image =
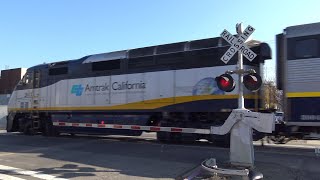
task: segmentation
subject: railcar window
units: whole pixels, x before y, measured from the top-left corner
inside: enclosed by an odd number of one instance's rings
[[[175,64],[179,65],[185,61],[184,54],[183,52],[179,53],[175,53],[169,54],[159,55],[155,57],[156,61],[156,64],[159,65],[170,65]]]
[[[212,38],[208,39],[200,40],[191,41],[190,44],[190,49],[201,49],[214,47],[218,47],[219,41],[220,38]],[[221,37],[222,44],[221,44],[222,46],[229,45],[228,42],[224,41]]]
[[[106,61],[96,62],[92,63],[92,71],[98,71],[111,70],[115,70],[120,69],[121,65],[120,67],[120,60],[110,60]]]
[[[68,72],[68,67],[62,67],[58,68],[53,68],[49,69],[49,75],[61,75],[69,73]]]
[[[179,52],[184,51],[184,48],[185,42],[181,42],[183,43],[175,43],[171,44],[163,45],[158,46],[156,52],[157,50],[157,54],[164,54],[168,53]]]
[[[147,57],[133,58],[128,60],[128,68],[131,69],[145,67],[150,67],[155,65],[154,58],[153,56],[145,56]]]
[[[295,42],[295,47],[294,49],[295,55],[294,55],[296,59],[309,58],[318,57],[319,55],[319,41],[316,39],[307,39],[305,40],[299,40]]]
[[[153,55],[155,50],[155,49],[154,45],[153,47],[140,48],[131,50],[129,52],[129,58],[135,58],[149,56]]]

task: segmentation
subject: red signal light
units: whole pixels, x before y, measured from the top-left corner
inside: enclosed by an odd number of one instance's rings
[[[231,75],[227,74],[223,74],[219,76],[215,78],[215,79],[217,83],[218,88],[222,90],[222,91],[229,92],[233,91],[235,88],[235,84],[234,80]]]
[[[248,74],[243,77],[243,82],[245,87],[249,90],[253,92],[258,91],[260,88],[262,84],[262,81],[261,76],[255,73],[250,73],[252,74]]]

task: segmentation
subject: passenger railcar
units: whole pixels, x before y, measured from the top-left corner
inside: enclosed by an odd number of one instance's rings
[[[279,89],[283,90],[284,98],[284,102],[283,106],[284,108],[285,122],[282,127],[280,127],[277,133],[291,135],[298,137],[308,136],[319,137],[320,131],[320,70],[320,23],[312,23],[314,24],[309,24],[287,27],[283,33],[277,35],[277,84]]]

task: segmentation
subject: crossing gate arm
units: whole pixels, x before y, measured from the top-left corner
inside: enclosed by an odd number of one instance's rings
[[[209,134],[224,135],[230,132],[233,127],[237,122],[241,121],[257,130],[261,132],[271,132],[274,127],[274,115],[270,114],[262,113],[251,112],[248,110],[241,110],[239,111],[234,109],[225,122],[222,126],[213,126],[209,129],[184,128],[178,127],[170,127],[148,126],[132,125],[110,124],[105,124],[83,123],[57,122],[53,122],[53,126],[66,127],[82,127],[91,128],[114,129],[137,130],[145,131],[162,132],[190,133],[197,134]]]
[[[53,122],[54,127],[55,126],[62,127],[80,127],[93,128],[112,129],[116,129],[135,130],[149,131],[158,132],[171,132],[184,133],[203,134],[209,134],[211,133],[210,129],[200,129],[190,128],[170,127],[148,126],[130,125],[110,124],[102,124],[82,123],[78,123],[60,122]]]

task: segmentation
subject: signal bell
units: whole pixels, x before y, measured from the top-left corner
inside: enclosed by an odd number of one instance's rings
[[[255,92],[259,90],[262,84],[262,81],[261,76],[256,73],[252,73],[245,75],[243,78],[243,83],[245,87],[249,90],[253,92]]]
[[[223,74],[219,76],[215,78],[215,79],[217,83],[218,88],[222,90],[222,91],[229,92],[233,91],[235,88],[235,84],[234,80],[231,75],[227,74]]]

